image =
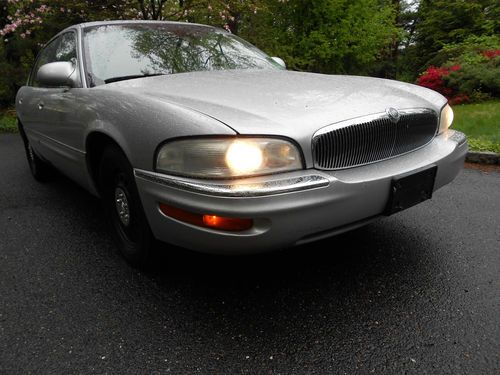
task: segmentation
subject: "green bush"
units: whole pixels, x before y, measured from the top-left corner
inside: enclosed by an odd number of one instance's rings
[[[455,64],[476,64],[484,61],[483,51],[496,50],[500,48],[500,36],[494,35],[488,36],[484,35],[482,36],[471,36],[461,43],[445,44],[432,62],[434,65]]]
[[[500,144],[487,140],[474,138],[469,138],[468,141],[469,146],[470,150],[474,151],[485,152],[491,152],[500,153]]]
[[[500,96],[500,57],[496,57],[491,59],[481,61],[475,64],[466,64],[460,65],[460,69],[449,74],[444,79],[448,86],[453,88],[458,92],[467,95],[473,101],[482,100]]]
[[[13,110],[9,110],[4,112],[0,112],[0,133],[4,133],[5,132],[10,133],[17,132],[18,130],[17,126],[17,122],[15,114]]]
[[[459,66],[460,68],[451,72],[450,74],[443,78],[446,85],[456,92],[468,97],[470,101],[480,101],[492,98],[496,98],[500,96],[500,37],[496,36],[481,36],[483,37],[472,36],[461,43],[445,45],[438,55],[440,59],[447,58],[444,67]]]

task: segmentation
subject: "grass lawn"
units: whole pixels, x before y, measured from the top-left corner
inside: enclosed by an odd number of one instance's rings
[[[16,117],[15,118],[15,113],[13,110],[9,110],[5,111],[1,110],[0,113],[0,133],[11,133],[16,132],[18,131]]]
[[[453,108],[455,116],[452,128],[464,132],[468,138],[470,149],[478,151],[492,151],[500,154],[500,100],[474,104],[467,104],[455,106]]]
[[[468,104],[453,106],[455,118],[452,128],[464,132],[468,138],[470,149],[477,151],[492,151],[500,154],[500,100],[474,104]],[[15,113],[12,109],[5,111],[0,111],[0,133],[5,132],[17,132]]]

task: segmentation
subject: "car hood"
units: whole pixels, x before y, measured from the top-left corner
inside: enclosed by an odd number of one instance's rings
[[[446,102],[445,98],[435,92],[418,86],[391,80],[354,76],[327,75],[276,70],[237,70],[229,71],[196,72],[143,78],[113,83],[99,87],[106,90],[124,90],[134,95],[138,95],[183,106],[217,119],[241,134],[265,134],[286,136],[298,140],[311,137],[316,130],[340,121],[371,114],[381,113],[391,106],[397,109],[418,108],[422,107],[433,109],[438,112]]]

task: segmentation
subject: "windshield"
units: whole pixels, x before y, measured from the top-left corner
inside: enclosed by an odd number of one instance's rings
[[[87,69],[94,83],[99,84],[116,81],[122,78],[128,79],[151,75],[170,74],[197,71],[239,69],[281,69],[280,65],[264,53],[245,41],[227,32],[210,27],[186,24],[124,24],[120,25],[104,25],[85,28],[84,33],[84,44]]]

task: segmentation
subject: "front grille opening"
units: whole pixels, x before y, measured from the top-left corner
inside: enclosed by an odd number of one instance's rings
[[[438,115],[434,112],[427,109],[420,112],[410,111],[401,111],[400,119],[395,123],[386,115],[382,115],[378,118],[365,121],[361,118],[358,122],[354,123],[350,121],[347,125],[315,136],[313,140],[313,154],[316,168],[327,170],[341,169],[369,164],[375,162],[384,160],[413,151],[429,143],[435,136],[438,124]]]

